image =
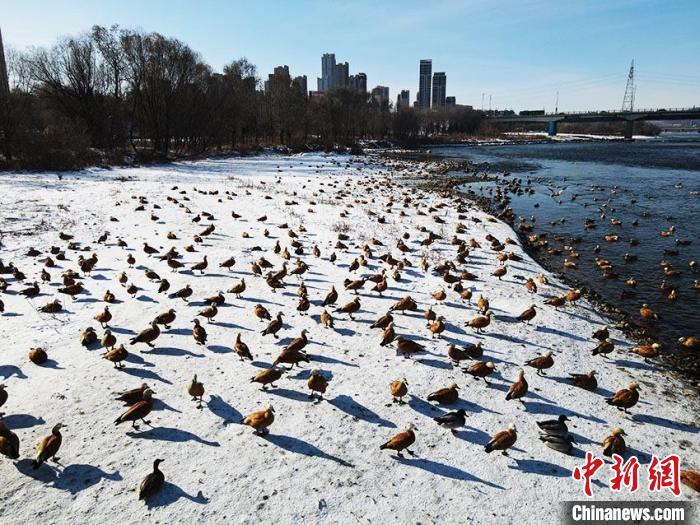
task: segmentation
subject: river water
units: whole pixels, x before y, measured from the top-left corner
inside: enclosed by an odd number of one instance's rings
[[[535,144],[442,146],[431,147],[433,155],[488,163],[491,171],[511,171],[509,176],[497,175],[497,181],[468,184],[464,189],[493,200],[498,186],[506,194],[516,215],[515,227],[522,222],[533,227],[533,234],[546,234],[550,246],[564,250],[561,255],[550,255],[540,250],[537,255],[546,265],[561,272],[568,278],[594,290],[606,301],[628,313],[632,319],[647,329],[651,340],[659,340],[666,351],[676,357],[674,364],[697,379],[700,375],[700,352],[686,352],[677,341],[681,337],[700,337],[700,292],[693,289],[694,280],[700,278],[689,266],[690,261],[700,261],[700,134],[685,134],[633,141],[568,142]],[[638,310],[645,302],[661,317],[657,323],[642,320]],[[613,278],[604,278],[595,258],[607,260],[612,266]],[[672,278],[665,275],[662,261],[681,274]],[[505,191],[508,183],[512,189],[514,180],[520,180],[519,191]],[[618,242],[606,242],[603,237],[611,233],[619,237]],[[580,257],[572,258],[563,246],[572,246]],[[563,263],[566,258],[576,263],[576,269],[566,269]],[[595,228],[584,228],[586,219],[595,221]],[[677,297],[674,301],[667,297],[671,289],[675,289]],[[631,277],[638,282],[633,288],[625,282]],[[660,288],[665,279],[666,288],[663,293]],[[671,230],[668,236],[660,235]]]

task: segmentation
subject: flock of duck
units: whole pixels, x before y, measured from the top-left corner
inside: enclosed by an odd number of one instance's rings
[[[622,202],[622,192],[618,186],[608,187],[593,185],[584,190],[576,186],[566,185],[562,186],[544,177],[509,177],[497,178],[494,186],[486,189],[497,205],[499,218],[510,220],[526,239],[531,249],[547,257],[566,271],[575,271],[587,264],[590,256],[603,281],[623,283],[619,300],[639,301],[630,318],[639,323],[649,341],[644,350],[644,357],[655,358],[665,352],[670,353],[677,349],[688,352],[700,350],[700,337],[686,333],[676,340],[669,341],[664,337],[664,329],[655,329],[660,320],[686,291],[700,292],[700,280],[694,278],[690,284],[683,283],[685,275],[697,274],[699,264],[682,251],[692,244],[692,239],[680,237],[675,225],[671,224],[658,230],[659,239],[669,239],[660,247],[642,247],[647,255],[658,249],[658,274],[647,271],[644,275],[634,274],[634,263],[640,259],[640,253],[634,251],[640,247],[639,237],[622,228],[629,226],[639,229],[641,218],[630,219],[626,225],[619,217],[625,214],[627,207],[633,207],[640,202],[634,197]],[[581,232],[590,232],[597,240],[594,246],[581,245],[583,236],[564,232],[552,234],[539,227],[536,216],[515,215],[511,196],[535,195],[537,186],[542,186],[557,205],[576,204],[585,210],[591,209],[591,215],[583,220]],[[643,293],[647,301],[638,300],[638,287],[642,284],[655,283],[661,295],[667,300],[662,303],[647,295],[649,288],[645,286]],[[561,217],[550,220],[548,225],[553,232],[573,219],[564,212]],[[642,205],[638,212],[639,216],[651,220],[651,213]],[[670,223],[675,219],[668,213],[664,219]],[[673,262],[686,255],[686,263]],[[677,191],[686,189],[679,183],[674,186]],[[629,251],[622,254],[624,244],[629,246]],[[666,349],[661,342],[661,338],[666,339]],[[531,205],[539,209],[539,201]],[[657,307],[649,306],[653,299]],[[601,227],[607,230],[596,234]],[[622,325],[629,325],[628,321],[622,321]]]
[[[245,186],[233,189],[199,190],[175,186],[158,200],[133,194],[130,202],[117,202],[161,225],[159,211],[167,206],[202,229],[191,238],[182,238],[177,224],[167,224],[168,231],[161,231],[162,246],[147,242],[137,245],[124,235],[115,238],[108,224],[120,220],[112,216],[97,239],[66,230],[56,234],[54,243],[33,247],[7,264],[0,260],[0,311],[11,313],[19,300],[53,295],[50,301],[35,306],[42,316],[61,314],[68,302],[74,309],[93,308],[95,324],[75,334],[76,345],[104,350],[102,356],[119,372],[131,354],[158,347],[160,336],[180,321],[191,319],[192,345],[207,345],[209,325],[216,325],[223,307],[246,297],[251,279],[265,284],[271,294],[294,291],[295,298],[277,311],[269,311],[262,301],[245,312],[259,324],[261,337],[274,345],[281,332],[298,333],[265,369],[250,373],[250,382],[260,385],[259,406],[239,421],[261,436],[274,432],[276,413],[265,394],[292,369],[314,362],[316,356],[306,351],[311,339],[307,330],[294,330],[294,320],[311,314],[324,330],[336,330],[336,322],[355,323],[354,314],[363,313],[364,295],[381,297],[397,283],[422,280],[421,274],[439,277],[444,285],[430,292],[433,303],[423,310],[412,296],[407,294],[382,311],[374,311],[369,331],[376,331],[376,347],[366,351],[382,353],[384,347],[394,347],[397,356],[410,360],[427,350],[426,336],[438,343],[450,325],[464,326],[476,334],[493,329],[498,322],[491,308],[487,288],[514,271],[512,264],[522,259],[517,241],[488,234],[481,219],[473,215],[466,200],[446,194],[430,201],[423,193],[398,185],[388,176],[359,176],[323,181],[302,212],[312,214],[317,200],[330,198],[340,205],[339,220],[345,220],[359,207],[378,227],[370,238],[340,228],[332,245],[319,247],[306,227],[302,216],[296,225],[271,222],[266,215],[242,217],[235,203],[257,197]],[[110,307],[122,298],[134,308],[140,308],[135,296],[146,287],[183,305],[166,309],[133,331],[133,337],[122,341],[111,328],[120,321]],[[542,295],[550,280],[543,274],[522,279],[522,295],[532,297],[530,307],[513,314],[513,322],[537,325],[542,309],[572,309],[582,295],[576,288],[559,295]],[[467,342],[445,346],[441,357],[455,369],[487,385],[497,366],[481,344]],[[158,392],[145,383],[126,387],[113,398],[126,406],[120,414],[115,406],[114,425],[128,424],[137,431],[152,424],[149,419]],[[557,362],[551,350],[523,361],[502,402],[522,402],[530,395],[527,374],[545,375]],[[557,418],[537,421],[543,445],[569,455],[575,441],[567,428],[568,415],[562,412]],[[57,422],[35,449],[33,468],[44,468],[47,461],[59,462],[59,453],[66,448],[62,431],[76,422]],[[223,241],[212,234],[226,230],[231,221],[247,220],[238,247],[222,260],[210,260],[206,247]],[[304,280],[323,258],[344,271],[346,277],[319,294],[309,290]],[[208,297],[198,297],[198,278],[213,270],[235,270],[243,277],[231,276],[229,289]],[[417,427],[412,423],[376,447],[403,457],[419,440]],[[115,270],[106,290],[103,282],[90,279],[103,250],[122,250],[121,267]],[[26,453],[20,434],[0,419],[0,453],[13,462]],[[626,414],[638,404],[641,387],[633,381],[602,401]],[[507,453],[518,441],[518,430],[513,422],[505,428],[495,428],[483,451]],[[590,326],[590,352],[604,360],[617,349],[607,327]],[[165,477],[159,466],[165,459],[155,458],[151,471],[138,487],[139,498],[147,500],[163,488]],[[306,382],[308,397],[317,405],[334,383],[320,368],[313,368]],[[458,402],[463,384],[435,385],[425,401],[448,408]],[[603,455],[625,454],[627,433],[616,425],[599,438]],[[476,297],[473,286],[480,278],[470,271],[470,259],[476,254],[495,254],[495,263]],[[400,407],[412,388],[405,377],[386,377],[386,400]],[[595,392],[598,386],[595,370],[568,370],[569,388]],[[453,433],[465,425],[470,414],[462,408],[434,417],[434,424]],[[245,342],[242,333],[230,333],[231,347],[243,368],[260,353]],[[195,375],[181,390],[200,409],[207,391],[201,377]],[[398,333],[396,316],[424,317],[424,334]],[[393,236],[381,229],[390,216],[398,227],[411,216],[429,224]],[[22,400],[13,398],[12,384],[0,386],[0,408],[17,411]],[[48,361],[52,349],[28,348],[28,360],[40,367]],[[461,305],[462,317],[447,319],[440,306],[448,300]],[[658,355],[658,344],[643,344],[632,351],[646,359]],[[684,469],[683,482],[700,491],[700,473]],[[208,199],[212,209],[192,209],[193,195]],[[299,191],[283,202],[287,207],[301,208]],[[188,280],[184,287],[171,288],[169,273]],[[84,294],[101,295],[102,305],[79,301]],[[187,302],[197,297],[205,304],[193,312]],[[454,223],[445,220],[447,210],[457,216]],[[269,180],[268,189],[274,195],[274,181]],[[341,302],[341,293],[352,299]]]

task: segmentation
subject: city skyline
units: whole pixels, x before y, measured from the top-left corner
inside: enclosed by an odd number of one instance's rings
[[[29,2],[19,4],[0,0],[5,48],[23,49],[29,46],[51,46],[60,36],[83,33],[95,24],[142,28],[183,40],[216,70],[237,57],[245,56],[257,66],[261,80],[279,64],[288,64],[294,75],[307,76],[311,90],[319,73],[318,56],[330,49],[351,66],[349,70],[365,72],[370,86],[386,85],[395,96],[405,89],[417,93],[416,62],[430,56],[450,78],[449,96],[455,96],[459,103],[480,107],[490,99],[493,109],[553,109],[559,91],[559,110],[614,109],[621,105],[630,61],[635,58],[637,81],[636,106],[668,107],[697,104],[700,79],[700,40],[695,35],[694,21],[700,16],[700,3],[685,1],[668,4],[657,1],[561,2],[439,2],[436,8],[423,13],[413,1],[377,5],[359,1],[346,6],[317,2],[241,4],[206,1],[196,6],[176,2],[141,5],[129,0],[117,5],[98,1],[88,4],[63,2],[47,5]],[[581,35],[572,39],[570,28],[575,26]],[[365,16],[371,5],[373,17]]]

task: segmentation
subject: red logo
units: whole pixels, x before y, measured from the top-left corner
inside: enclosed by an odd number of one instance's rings
[[[621,491],[623,486],[627,488],[630,493],[634,493],[638,490],[639,478],[639,462],[637,457],[633,456],[625,463],[623,458],[617,454],[613,454],[614,463],[611,467],[615,475],[610,480],[609,485],[612,491]]]
[[[667,488],[676,496],[680,496],[680,459],[678,455],[670,455],[660,461],[654,454],[648,468],[649,492],[661,491]]]
[[[586,463],[581,467],[575,467],[573,474],[574,479],[579,480],[584,480],[584,492],[588,497],[592,497],[591,480],[598,470],[603,466],[604,462],[601,458],[596,458],[591,452],[586,452]]]
[[[672,454],[661,460],[654,454],[650,463],[647,467],[648,477],[648,491],[653,492],[659,492],[667,489],[676,496],[680,496],[680,456]],[[634,456],[625,462],[621,456],[614,453],[612,457],[614,462],[610,467],[611,475],[609,479],[609,486],[612,491],[619,492],[625,490],[630,493],[636,492],[639,488],[639,474],[640,464],[638,458]],[[574,468],[572,475],[575,480],[584,482],[584,492],[586,496],[593,497],[591,483],[597,473],[604,464],[603,459],[596,457],[591,452],[586,452],[585,463]]]

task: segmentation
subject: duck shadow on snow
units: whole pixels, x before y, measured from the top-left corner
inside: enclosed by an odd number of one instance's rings
[[[45,420],[43,418],[34,416],[29,414],[12,414],[3,416],[2,421],[6,424],[8,428],[15,430],[28,428],[39,425],[45,424]]]
[[[131,351],[126,358],[126,362],[136,364],[147,367],[153,367],[155,366],[152,362],[146,361],[142,356],[138,355]]]
[[[557,477],[570,477],[572,472],[573,471],[550,462],[533,459],[523,459],[513,458],[517,466],[509,465],[508,468],[518,470],[521,472]]]
[[[285,450],[299,454],[333,461],[343,466],[354,468],[352,464],[343,459],[325,452],[314,445],[295,437],[275,434],[267,434],[263,439]]]
[[[292,400],[297,401],[310,402],[311,400],[308,394],[303,392],[284,388],[273,388],[266,391],[270,394],[286,398]]]
[[[419,413],[427,417],[434,418],[443,415],[444,410],[410,393],[410,399],[407,403],[410,408]]]
[[[352,367],[358,368],[359,365],[349,362],[338,359],[332,357],[320,355],[312,355],[314,354],[308,356],[312,362],[316,362],[328,364],[337,364]]]
[[[233,350],[229,347],[228,347],[221,345],[208,345],[206,348],[210,351],[218,354],[222,354],[233,353]]]
[[[435,368],[444,369],[451,369],[454,367],[450,363],[443,361],[435,359],[421,358],[416,358],[415,362],[423,365],[430,366]]]
[[[613,362],[618,368],[629,369],[636,369],[648,371],[656,371],[658,367],[643,362],[633,361],[625,359],[617,359]]]
[[[147,504],[148,508],[165,507],[183,498],[195,503],[202,504],[207,504],[209,501],[203,494],[200,489],[195,497],[186,492],[178,486],[170,482],[165,481],[160,491],[148,499]]]
[[[172,384],[172,382],[164,378],[157,373],[150,370],[146,370],[139,368],[126,367],[121,369],[121,371],[127,374],[144,379],[149,379],[159,381],[166,384]]]
[[[148,355],[169,356],[176,357],[180,357],[184,356],[201,358],[206,356],[202,354],[195,353],[188,350],[172,347],[157,347],[150,350],[145,350],[141,353]]]
[[[695,434],[700,431],[697,427],[691,426],[687,424],[675,421],[659,416],[648,414],[640,414],[634,413],[631,418],[634,421],[640,423],[647,423],[663,427],[690,433]]]
[[[526,411],[537,414],[557,416],[563,414],[588,420],[597,423],[603,424],[605,421],[593,415],[588,415],[576,412],[568,408],[565,408],[552,404],[535,401],[526,401],[525,404]]]
[[[589,342],[589,339],[573,334],[569,332],[545,326],[540,325],[535,328],[535,332],[541,332],[549,334],[557,335],[561,337],[583,342]]]
[[[36,469],[32,467],[33,460],[25,458],[15,463],[17,470],[27,476],[42,482],[54,488],[66,491],[72,494],[78,493],[98,483],[103,479],[113,481],[121,481],[122,477],[118,471],[111,473],[106,472],[99,468],[91,465],[83,464],[72,464],[59,469],[49,464],[45,464]]]
[[[396,425],[392,422],[384,419],[376,413],[362,405],[349,396],[344,394],[341,394],[332,399],[328,400],[331,405],[351,416],[370,423],[376,424],[382,427],[392,428],[396,428]]]
[[[219,447],[219,443],[215,441],[207,441],[193,433],[173,427],[155,427],[141,432],[135,432],[129,431],[125,433],[130,437],[138,439],[144,439],[160,441],[181,442],[194,441],[208,446]]]
[[[224,420],[224,424],[239,423],[243,419],[243,415],[231,405],[225,401],[218,395],[212,395],[207,403],[207,406],[212,413]]]
[[[189,328],[178,328],[174,329],[164,330],[164,333],[169,334],[175,335],[190,336],[192,335],[192,330]]]
[[[471,481],[481,483],[496,489],[505,490],[505,487],[496,484],[473,475],[465,471],[455,467],[430,460],[422,458],[405,458],[395,457],[401,464],[421,469],[436,475],[452,479],[464,481]]]
[[[459,430],[453,434],[456,438],[472,443],[479,446],[484,446],[491,440],[491,436],[485,432],[477,428],[469,426],[465,426],[464,428]]]
[[[18,379],[26,379],[29,377],[24,374],[20,368],[14,365],[0,365],[0,375],[3,379],[7,379],[15,375]]]
[[[181,413],[181,411],[175,408],[168,404],[164,401],[162,399],[154,398],[153,401],[153,410],[164,410],[171,411],[177,413]]]
[[[114,334],[135,335],[136,335],[136,332],[132,330],[124,328],[118,327],[110,327],[111,332]]]

